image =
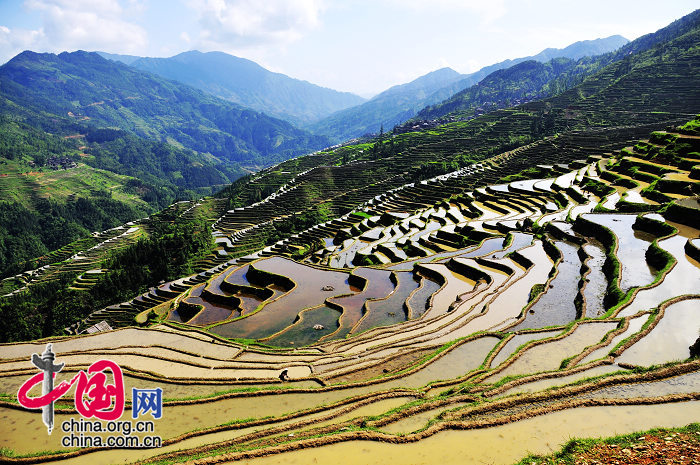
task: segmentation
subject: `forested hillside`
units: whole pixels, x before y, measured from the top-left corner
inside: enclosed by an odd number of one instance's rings
[[[288,77],[284,74],[271,72],[252,61],[219,52],[202,53],[197,51],[189,51],[167,58],[141,58],[130,63],[133,67],[193,86],[211,94],[266,114],[286,120],[300,126],[314,122],[334,112],[363,103],[365,99],[347,92],[340,92]]]
[[[308,126],[311,131],[329,136],[335,141],[341,141],[371,133],[378,133],[382,127],[389,129],[413,117],[426,106],[435,105],[476,84],[492,73],[512,67],[526,61],[532,61],[543,63],[556,58],[565,58],[576,60],[616,50],[629,41],[620,36],[613,36],[602,39],[580,41],[561,49],[548,48],[533,56],[510,59],[484,67],[476,72],[464,75],[449,68],[441,69],[427,74],[409,83],[395,86],[383,92],[361,105],[336,112],[328,117]]]
[[[424,108],[416,115],[415,120],[432,120],[442,118],[449,114],[454,118],[467,118],[500,108],[506,108],[516,103],[557,95],[581,83],[586,77],[591,76],[612,63],[628,60],[630,55],[647,50],[665,41],[670,41],[692,30],[697,24],[697,11],[654,33],[646,35],[613,51],[596,56],[585,56],[574,61],[551,60],[542,65],[521,63],[504,70],[497,71],[489,75],[480,82],[470,86],[439,103]]]
[[[320,148],[327,144],[326,139],[302,131],[287,123],[206,94],[199,90],[140,71],[120,63],[104,59],[97,54],[80,51],[56,55],[24,52],[0,67],[0,85],[4,97],[24,106],[100,126],[116,127],[142,137],[175,144],[198,152],[209,153],[221,159],[247,165],[265,165]]]
[[[0,190],[4,194],[0,203],[0,276],[31,268],[31,260],[91,233],[111,228],[157,211],[180,199],[190,199],[212,193],[246,173],[244,166],[260,167],[322,147],[326,140],[301,131],[284,122],[205,94],[195,89],[140,72],[90,53],[79,52],[56,55],[24,52],[0,68]]]

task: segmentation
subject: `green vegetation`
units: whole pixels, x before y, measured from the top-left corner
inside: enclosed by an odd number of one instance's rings
[[[89,121],[93,124],[105,127],[117,127],[144,138],[162,141],[173,140],[185,147],[203,153],[209,153],[220,159],[245,164],[267,164],[317,149],[328,143],[324,138],[311,135],[284,122],[208,95],[196,89],[167,80],[103,58],[95,53],[80,52],[54,54],[39,54],[27,51],[15,57],[0,68],[0,80],[4,96],[19,105],[63,116],[67,115],[78,121]]]
[[[124,203],[112,199],[105,194],[96,193],[91,198],[79,197],[66,203],[37,198],[33,205],[36,210],[30,210],[17,203],[0,201],[0,276],[11,275],[34,267],[36,263],[31,260],[39,257],[68,243],[89,235],[91,231],[107,229],[118,226],[143,214],[143,210],[139,210]]]
[[[188,51],[169,58],[141,58],[129,63],[132,67],[149,72],[193,86],[216,96],[269,115],[289,121],[297,125],[314,122],[336,111],[363,103],[365,99],[347,92],[340,92],[317,86],[308,82],[294,79],[279,73],[273,73],[251,61],[220,52],[203,53],[196,51]]]
[[[644,443],[646,438],[653,436],[660,438],[665,438],[666,446],[664,450],[667,459],[677,459],[681,456],[691,457],[700,443],[700,424],[694,423],[684,427],[674,428],[660,428],[602,439],[572,439],[565,444],[560,451],[547,456],[535,455],[529,455],[514,465],[538,465],[561,464],[573,465],[580,463],[585,454],[589,460],[596,460],[601,463],[612,463],[613,455],[620,455],[620,459],[631,456],[640,449],[642,455],[651,448]],[[655,460],[658,456],[654,454],[640,460]],[[599,450],[597,456],[589,455],[595,447]],[[678,433],[684,433],[684,438],[678,437]],[[661,449],[658,453],[664,453]]]
[[[63,273],[54,280],[33,285],[19,293],[0,299],[0,343],[33,339],[63,334],[65,328],[96,309],[125,300],[165,280],[170,280],[192,273],[194,262],[211,251],[212,241],[209,223],[199,220],[174,222],[166,217],[152,221],[150,235],[123,249],[112,252],[103,263],[103,268],[108,269],[88,291],[76,290],[69,288],[77,274]]]

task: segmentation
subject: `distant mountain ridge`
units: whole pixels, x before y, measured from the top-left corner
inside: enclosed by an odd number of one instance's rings
[[[124,56],[117,56],[99,52],[108,58],[124,62],[137,69],[148,72],[189,85],[221,98],[290,122],[299,125],[311,123],[342,109],[361,104],[366,100],[350,92],[341,92],[315,85],[306,81],[295,79],[280,73],[271,72],[253,61],[220,52],[209,52],[189,51],[167,58],[151,58]]]
[[[696,28],[698,10],[660,30],[646,35],[625,44],[613,51],[595,56],[584,56],[575,61],[571,61],[567,67],[555,66],[551,69],[556,72],[548,72],[541,75],[525,71],[525,66],[533,61],[519,63],[504,70],[493,72],[477,84],[470,86],[439,103],[422,109],[414,119],[419,120],[435,120],[448,116],[454,118],[470,118],[487,112],[532,100],[561,94],[589,78],[591,83],[595,81],[595,74],[610,64],[626,60],[630,55],[647,50],[661,43],[682,35]],[[580,47],[573,43],[568,49],[573,57],[580,54]],[[554,53],[546,50],[540,56],[550,56]],[[551,65],[562,58],[558,58],[545,63]]]
[[[81,51],[56,55],[26,51],[18,55],[0,68],[0,88],[5,96],[18,104],[63,116],[67,115],[78,121],[89,121],[94,125],[119,128],[141,137],[168,142],[204,153],[209,153],[220,159],[251,165],[265,165],[320,148],[328,144],[327,140],[296,128],[289,123],[212,96],[194,88],[103,58],[99,54]]]
[[[429,73],[409,83],[393,87],[383,92],[361,105],[340,111],[316,123],[311,124],[305,127],[316,134],[323,134],[336,141],[345,140],[368,133],[378,132],[381,126],[388,129],[413,117],[423,108],[441,102],[454,94],[475,84],[494,72],[530,60],[546,62],[556,57],[578,59],[584,56],[597,55],[615,50],[630,41],[621,36],[615,35],[606,38],[576,42],[562,49],[548,48],[533,56],[507,60],[485,67],[476,72],[464,75],[448,68]]]

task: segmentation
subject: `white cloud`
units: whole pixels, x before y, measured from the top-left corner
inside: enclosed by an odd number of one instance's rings
[[[197,11],[201,28],[200,39],[202,48],[230,50],[254,49],[263,45],[280,44],[284,45],[299,39],[319,24],[319,15],[323,7],[322,0],[190,0],[188,5]]]
[[[25,49],[55,52],[80,49],[91,50],[103,50],[119,53],[137,53],[144,50],[147,42],[147,34],[143,28],[131,21],[126,17],[142,10],[142,4],[135,0],[126,0],[122,2],[118,0],[25,0],[24,7],[31,13],[38,13],[41,17],[42,27],[36,30],[0,30],[0,54],[7,58]]]
[[[42,29],[36,30],[11,29],[5,26],[0,26],[0,64],[5,62],[22,51],[29,49],[36,49],[35,45],[44,41],[44,33]]]

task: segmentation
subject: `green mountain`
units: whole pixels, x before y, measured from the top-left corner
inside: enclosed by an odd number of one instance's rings
[[[79,52],[56,55],[24,52],[0,68],[0,193],[0,275],[20,271],[31,265],[33,259],[93,232],[111,228],[162,209],[179,199],[196,198],[231,182],[246,172],[242,165],[257,166],[268,164],[326,145],[327,140],[309,134],[281,121],[208,95],[196,89],[136,70],[91,53]]]
[[[328,144],[324,137],[314,136],[285,122],[209,95],[192,87],[162,78],[101,57],[95,53],[80,52],[55,54],[40,54],[27,51],[15,57],[0,68],[0,87],[4,96],[23,106],[73,118],[77,121],[88,121],[97,126],[116,127],[145,138],[172,143],[198,152],[209,153],[220,159],[255,166],[265,165],[320,148]]]
[[[32,268],[35,259],[72,241],[88,237],[94,231],[102,231],[150,214],[168,206],[177,199],[196,198],[239,177],[243,173],[238,165],[166,143],[144,139],[121,130],[98,128],[85,122],[77,122],[68,117],[36,112],[0,96],[0,262],[0,276]]]
[[[474,73],[463,75],[449,68],[438,70],[423,76],[409,83],[392,87],[359,106],[340,111],[322,120],[307,126],[314,133],[327,135],[335,141],[340,141],[370,133],[378,133],[381,127],[390,128],[415,116],[422,108],[439,103],[456,93],[477,83],[493,72],[530,60],[545,62],[557,57],[561,57],[574,60],[615,50],[628,42],[624,37],[617,35],[602,39],[580,41],[561,49],[548,48],[533,56],[507,60],[485,67]]]
[[[575,61],[569,60],[565,62],[557,59],[538,65],[531,61],[520,63],[504,70],[495,71],[479,82],[453,95],[440,103],[424,108],[416,115],[415,120],[435,120],[449,115],[454,118],[469,118],[501,108],[507,108],[511,105],[558,94],[582,82],[586,77],[594,74],[609,64],[623,60],[631,54],[646,50],[689,30],[693,20],[685,19],[676,22],[654,34],[650,34],[624,45],[617,50],[592,57],[586,56]],[[547,50],[542,52],[541,56],[551,56],[554,52]]]
[[[365,99],[348,92],[340,92],[288,77],[284,74],[271,72],[252,61],[220,52],[202,53],[198,51],[188,51],[169,58],[141,58],[130,63],[135,68],[187,84],[219,97],[298,125],[310,123],[327,116],[334,112],[363,103]]]
[[[467,118],[480,115],[488,112],[556,94],[577,84],[586,76],[592,74],[610,61],[610,56],[603,59],[586,57],[575,61],[567,58],[556,58],[544,63],[533,60],[525,61],[504,69],[493,72],[479,82],[453,95],[440,103],[422,109],[412,120],[434,120],[449,115],[454,118]],[[405,126],[412,126],[411,121]]]
[[[99,51],[95,53],[97,53],[104,58],[114,61],[118,61],[123,63],[129,65],[143,57],[132,55],[119,54],[115,54],[104,52]]]
[[[411,117],[428,102],[433,94],[458,81],[464,76],[449,68],[443,68],[420,77],[406,84],[394,86],[374,97],[369,101],[358,106],[339,111],[328,117],[306,127],[314,133],[327,135],[337,142],[360,136],[368,133],[379,132],[381,125],[389,128]]]
[[[632,139],[644,137],[650,131],[693,118],[700,107],[700,77],[695,71],[700,65],[700,9],[653,34],[639,38],[618,53],[625,57],[614,62],[615,55],[607,58],[612,62],[567,90],[550,97],[491,112],[469,120],[438,124],[429,129],[393,134],[386,133],[372,141],[344,146],[316,157],[303,157],[286,162],[253,178],[237,181],[227,192],[234,206],[249,205],[287,183],[300,173],[310,172],[297,182],[306,181],[305,189],[318,193],[315,204],[310,200],[306,204],[309,211],[333,212],[326,219],[347,212],[349,208],[406,183],[445,173],[498,154],[507,153],[520,169],[528,168],[531,161],[517,156],[519,147],[531,147],[538,156],[568,151],[571,157],[585,158],[591,153],[587,148],[592,140],[608,151],[625,146]],[[323,194],[333,188],[314,189],[315,180],[310,179],[314,167],[320,171],[324,167],[332,167],[334,183],[347,187],[346,195],[336,194],[332,200],[324,200]],[[506,84],[510,74],[531,78],[544,69],[553,76],[558,61],[542,64],[530,61],[496,74],[502,78],[493,81]],[[247,222],[252,214],[258,214],[262,222],[283,216],[286,209],[281,196],[276,196],[264,210],[252,209],[244,215]],[[571,60],[558,60],[564,71],[573,64]],[[294,187],[287,185],[283,194],[298,192]],[[295,196],[294,210],[302,210]],[[542,142],[546,136],[552,140]]]

